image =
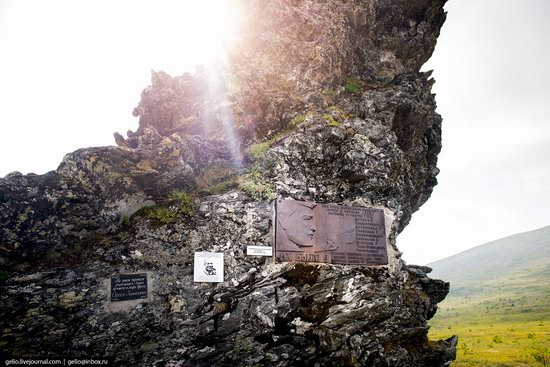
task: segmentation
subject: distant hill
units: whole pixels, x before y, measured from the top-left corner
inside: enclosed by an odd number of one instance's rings
[[[453,363],[453,367],[489,366],[493,367],[514,366],[534,366],[541,365],[540,358],[549,357],[550,333],[550,225],[536,230],[514,235],[479,246],[448,258],[437,261],[429,265],[433,268],[432,277],[451,282],[451,291],[445,300],[439,304],[437,313],[430,323],[430,338],[436,340],[454,335],[459,335],[457,360]]]
[[[458,295],[467,295],[491,292],[505,284],[519,286],[534,286],[533,281],[539,282],[542,278],[550,280],[550,225],[539,229],[514,235],[484,244],[447,258],[429,264],[433,269],[431,277],[451,282],[451,296]]]

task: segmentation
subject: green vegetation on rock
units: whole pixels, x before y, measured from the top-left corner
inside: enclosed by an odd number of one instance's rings
[[[188,216],[192,215],[195,208],[195,202],[193,197],[186,193],[181,191],[174,191],[169,195],[169,200],[171,204],[176,206],[176,213],[181,214]]]
[[[253,161],[257,161],[263,158],[267,153],[267,152],[271,146],[282,138],[290,133],[290,131],[281,131],[270,138],[264,141],[253,144],[248,148],[248,153],[250,157],[251,157]]]
[[[346,113],[343,109],[338,106],[334,105],[333,105],[329,107],[329,110],[332,115],[336,115],[339,119],[350,119],[355,117],[355,115]]]
[[[250,181],[246,180],[240,184],[240,188],[246,193],[253,198],[258,200],[261,199],[271,199],[274,197],[275,193],[271,185],[267,183],[259,181]]]
[[[337,127],[341,126],[341,123],[336,120],[335,119],[331,114],[325,114],[323,116],[327,122],[327,125],[330,126]]]
[[[126,226],[130,224],[131,223],[131,219],[130,216],[126,215],[125,214],[122,218],[122,224]]]
[[[305,121],[306,117],[306,116],[302,114],[298,114],[300,115],[296,115],[292,120],[291,119],[288,125],[291,127],[295,127]]]
[[[198,196],[202,196],[219,194],[231,189],[235,188],[239,185],[236,180],[238,173],[237,169],[234,167],[224,163],[213,163],[202,169],[199,175],[196,179],[197,187],[196,191]]]
[[[362,94],[363,90],[363,82],[359,80],[353,79],[349,79],[351,80],[348,80],[344,88],[345,92],[356,96],[360,96]]]
[[[195,207],[194,197],[182,191],[173,191],[163,203],[141,208],[133,216],[152,219],[162,224],[169,224],[174,222],[181,216],[192,217]]]
[[[337,93],[334,89],[330,88],[325,88],[323,91],[323,95],[330,97],[334,97],[338,94]]]
[[[167,224],[171,223],[175,221],[177,217],[177,213],[169,208],[161,205],[155,205],[142,208],[136,212],[135,216],[143,217],[155,220],[163,224]]]
[[[202,188],[199,192],[202,195],[216,195],[238,187],[238,182],[236,178],[230,178],[230,179],[223,181],[220,182],[207,187]]]
[[[0,283],[5,282],[10,277],[10,273],[4,270],[0,270]]]
[[[253,144],[250,146],[248,151],[251,158],[255,161],[260,159],[264,157],[266,154],[273,141],[271,139],[266,141],[258,143]]]
[[[257,166],[253,166],[248,169],[246,174],[242,176],[239,181],[239,188],[253,198],[257,200],[264,199],[273,199],[276,195],[271,183],[264,178],[262,174],[261,169]]]

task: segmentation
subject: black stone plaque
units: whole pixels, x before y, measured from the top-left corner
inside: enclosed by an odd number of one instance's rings
[[[384,210],[364,207],[355,207],[332,204],[319,204],[311,202],[278,199],[277,203],[276,216],[276,256],[278,261],[299,262],[315,262],[341,264],[370,265],[386,265],[388,261],[386,242]]]
[[[121,274],[111,277],[111,302],[141,299],[146,299],[148,295],[147,273],[140,273],[138,274]]]

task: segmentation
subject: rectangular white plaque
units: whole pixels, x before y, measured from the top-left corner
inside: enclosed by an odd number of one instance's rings
[[[194,282],[224,282],[224,253],[204,252],[195,252],[194,259]]]
[[[271,246],[247,246],[247,255],[251,256],[271,256],[273,255],[272,248]]]

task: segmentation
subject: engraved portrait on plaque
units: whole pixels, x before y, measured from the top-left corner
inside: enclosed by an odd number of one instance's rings
[[[278,199],[276,210],[276,256],[279,261],[302,262],[316,262],[342,264],[371,265],[384,265],[388,263],[385,230],[384,213],[381,209],[362,207],[354,207],[332,204],[319,204],[311,202]]]

